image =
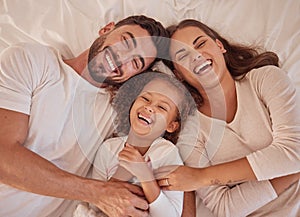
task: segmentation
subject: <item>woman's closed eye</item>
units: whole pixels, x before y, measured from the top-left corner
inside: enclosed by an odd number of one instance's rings
[[[189,54],[185,53],[183,54],[179,56],[178,56],[177,60],[180,61],[184,60],[188,55]]]
[[[198,49],[204,46],[206,42],[206,40],[204,41],[200,41],[195,45],[195,49]]]

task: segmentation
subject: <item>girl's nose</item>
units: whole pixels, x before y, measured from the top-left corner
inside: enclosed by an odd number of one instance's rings
[[[144,106],[145,110],[146,110],[151,113],[154,111],[152,107],[153,106],[146,105]]]

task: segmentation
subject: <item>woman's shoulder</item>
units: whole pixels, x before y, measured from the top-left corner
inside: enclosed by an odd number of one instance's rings
[[[278,67],[273,65],[266,65],[268,66],[264,66],[257,68],[253,69],[247,73],[246,78],[251,79],[249,80],[263,79],[267,77],[279,76],[283,76],[286,77],[287,75],[287,73],[285,71]]]
[[[254,69],[248,72],[246,76],[245,75],[245,80],[249,82],[253,85],[257,87],[264,86],[272,85],[275,83],[276,83],[281,80],[289,80],[289,78],[286,72],[282,69],[276,66],[270,65],[266,66],[265,66]]]
[[[294,86],[292,82],[287,73],[282,69],[278,67],[269,65],[271,66],[265,66],[255,69],[251,70],[245,77],[245,82],[250,84],[250,85],[256,92],[256,93],[260,95],[264,93],[270,93],[275,92],[282,88],[283,85],[287,88],[294,88]]]

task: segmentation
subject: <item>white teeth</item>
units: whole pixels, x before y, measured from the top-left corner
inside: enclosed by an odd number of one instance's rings
[[[201,70],[205,69],[204,68],[212,63],[210,60],[206,60],[206,61],[199,66],[198,66],[194,69],[194,73],[199,74]]]
[[[138,114],[138,118],[144,120],[146,122],[148,123],[146,124],[151,124],[152,122],[152,120],[151,119],[146,117],[141,114]]]
[[[114,65],[109,55],[106,55],[105,57],[109,65],[109,66],[113,72],[115,69]]]

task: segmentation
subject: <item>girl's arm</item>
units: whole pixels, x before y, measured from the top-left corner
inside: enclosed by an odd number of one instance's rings
[[[189,192],[185,192],[184,195],[184,201],[183,206],[182,217],[195,217],[196,215],[196,207],[195,192],[193,191]]]
[[[183,192],[173,191],[162,191],[154,177],[152,168],[148,164],[137,150],[132,146],[126,145],[122,151],[119,154],[120,165],[132,173],[140,182],[146,198],[149,203],[149,212],[151,216],[156,217],[164,216],[168,217],[168,216],[172,217],[181,216],[182,210],[183,196]],[[176,157],[171,154],[173,162]],[[178,151],[176,152],[179,157]],[[165,155],[164,158],[168,158]]]

